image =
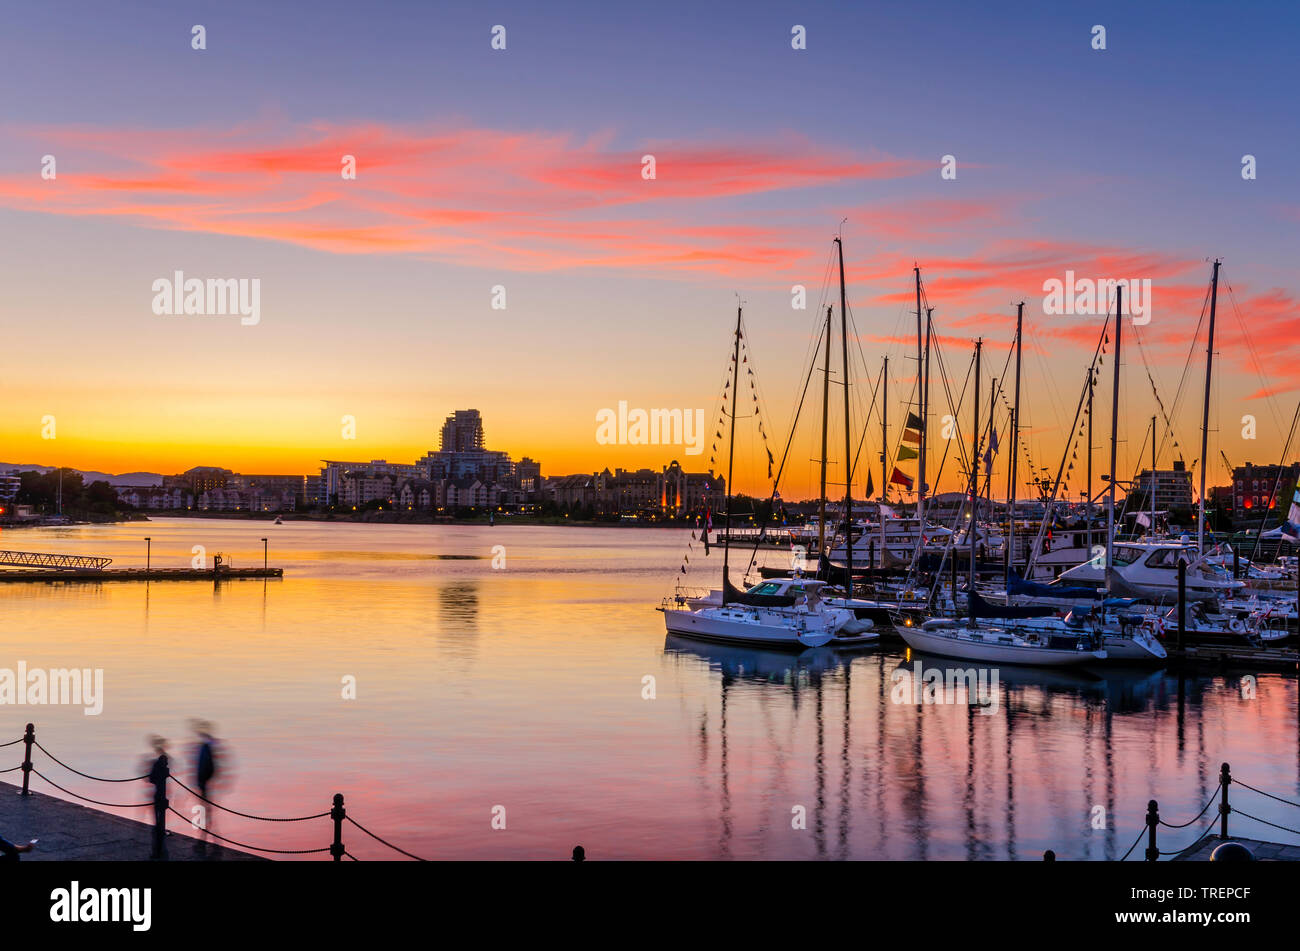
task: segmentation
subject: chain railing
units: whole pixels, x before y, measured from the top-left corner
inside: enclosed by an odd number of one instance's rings
[[[248,844],[231,839],[203,826],[197,826],[203,833],[240,849],[276,855],[303,855],[329,853],[335,862],[340,862],[345,855],[350,861],[361,861],[344,847],[343,822],[348,822],[369,837],[401,855],[419,861],[428,861],[390,842],[359,823],[347,814],[342,793],[333,794],[330,808],[325,811],[306,815],[286,817],[270,817],[240,811],[213,800],[186,785],[165,767],[162,772],[162,783],[155,786],[155,797],[149,801],[134,803],[110,802],[89,797],[59,784],[42,773],[33,762],[33,749],[37,750],[55,764],[82,778],[101,783],[119,783],[149,781],[153,773],[119,779],[96,776],[77,769],[58,758],[37,741],[34,724],[28,723],[23,737],[0,744],[1,749],[24,742],[24,759],[19,765],[0,770],[0,774],[22,769],[21,795],[30,796],[30,779],[33,774],[55,789],[76,799],[99,806],[121,809],[153,808],[155,812],[154,829],[157,842],[166,834],[166,816],[168,812],[192,824],[192,820],[173,808],[166,796],[166,783],[172,783],[208,806],[248,820],[273,823],[306,822],[329,819],[332,825],[332,840],[328,845],[309,849],[287,849]]]

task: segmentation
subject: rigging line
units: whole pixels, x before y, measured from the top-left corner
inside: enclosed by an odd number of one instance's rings
[[[1189,345],[1189,349],[1171,411],[1173,419],[1180,419],[1183,400],[1187,393],[1187,388],[1188,377],[1195,359],[1197,343],[1208,312],[1211,293],[1211,284],[1207,282],[1200,315],[1196,329]]]
[[[861,457],[862,450],[865,443],[867,433],[870,427],[870,421],[868,418],[862,429],[862,434],[853,460],[853,464],[850,470],[850,480],[852,477],[852,473],[856,472],[858,463]],[[883,370],[881,376],[876,382],[872,389],[872,401],[871,405],[875,407],[875,399],[878,392],[880,379],[883,378]],[[864,501],[870,501],[865,498]]]
[[[724,398],[726,391],[725,383],[719,385],[717,389],[718,393],[714,402],[715,416],[726,416],[726,402]],[[730,345],[724,367],[724,380],[730,378],[730,361],[733,351]],[[675,587],[680,587],[682,582],[682,572],[680,568],[672,574]],[[691,551],[692,542],[687,542],[686,549],[687,554]],[[714,416],[709,417],[710,428],[718,424],[713,422]],[[709,473],[713,473],[713,464],[712,460],[709,465]],[[703,531],[707,533],[707,525],[703,527]],[[727,491],[731,491],[731,486],[726,486]]]
[[[1027,560],[1025,577],[1030,577],[1041,550],[1043,537],[1048,525],[1052,524],[1057,498],[1063,478],[1067,471],[1067,461],[1075,448],[1080,416],[1088,401],[1088,394],[1093,385],[1093,378],[1097,372],[1098,362],[1103,347],[1108,341],[1108,331],[1111,319],[1108,306],[1108,312],[1096,344],[1093,357],[1089,366],[1089,378],[1083,385],[1070,429],[1071,436],[1067,442],[1059,464],[1051,493],[1044,508],[1044,513]],[[1091,496],[1091,485],[1087,489]]]
[[[1234,292],[1231,283],[1225,279],[1223,283],[1227,285],[1229,299],[1246,343],[1257,373],[1262,383],[1267,382],[1255,345],[1237,305]],[[1264,398],[1279,430],[1281,429],[1281,420],[1273,393],[1266,393]]]
[[[970,360],[959,398],[955,406],[952,397],[952,393],[948,380],[946,362],[943,358],[942,348],[936,346],[937,359],[940,369],[940,374],[948,404],[958,438],[946,440],[947,444],[956,441],[959,455],[959,461],[962,466],[968,465],[969,460],[966,454],[966,446],[961,427],[962,410],[966,394],[970,386],[974,365],[973,354]],[[950,445],[946,445],[934,482],[937,488],[939,478],[942,474]]]
[[[810,361],[815,364],[817,358],[821,340],[820,334],[824,332],[824,323],[822,316],[829,291],[830,277],[834,259],[834,242],[828,249],[821,284],[820,294],[817,306],[812,315],[814,326],[818,332],[816,340],[805,352],[804,362],[800,364],[801,367]],[[793,433],[795,416],[791,416],[788,431]],[[813,339],[810,333],[808,339]]]
[[[1145,344],[1139,331],[1138,325],[1133,325],[1134,335],[1147,377],[1161,418],[1165,425],[1160,441],[1157,445],[1157,455],[1164,455],[1165,443],[1166,438],[1173,438],[1173,424],[1166,409],[1153,376],[1151,364],[1148,359]]]
[[[1259,530],[1256,533],[1256,539],[1249,559],[1253,562],[1258,552],[1259,546],[1276,493],[1279,487],[1285,466],[1285,459],[1290,451],[1290,447],[1296,431],[1297,423],[1300,423],[1300,402],[1297,407],[1278,465],[1278,472],[1271,490],[1269,499],[1264,508]],[[1278,556],[1281,553],[1279,545]]]

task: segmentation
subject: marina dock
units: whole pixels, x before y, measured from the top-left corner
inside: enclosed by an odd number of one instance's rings
[[[150,563],[143,568],[110,568],[111,558],[95,556],[0,550],[0,582],[68,582],[143,581],[216,581],[283,577],[283,568],[266,566],[234,569],[220,553],[214,557],[212,567],[153,568]]]
[[[219,569],[166,568],[40,569],[0,569],[0,582],[93,582],[152,581],[214,581],[283,578],[283,567],[229,568],[223,566]]]
[[[1255,669],[1266,668],[1295,671],[1300,667],[1300,651],[1295,648],[1197,645],[1178,648],[1175,639],[1167,639],[1165,643],[1171,666],[1188,665],[1211,665],[1223,667],[1241,667]]]
[[[20,794],[20,786],[0,782],[0,834],[17,845],[35,838],[40,839],[35,848],[21,857],[21,861],[142,861],[150,859],[152,825],[103,812],[34,791],[25,796]],[[262,857],[211,842],[200,852],[196,847],[198,839],[170,832],[167,839],[167,861],[266,861]]]

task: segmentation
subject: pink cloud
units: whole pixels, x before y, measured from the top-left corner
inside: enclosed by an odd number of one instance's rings
[[[0,205],[57,214],[120,217],[149,227],[270,239],[335,253],[414,253],[465,264],[536,270],[598,266],[759,273],[808,250],[775,225],[687,225],[709,217],[691,206],[715,200],[916,174],[929,164],[880,154],[860,156],[794,141],[779,147],[660,143],[635,151],[611,149],[601,140],[577,141],[562,135],[467,128],[396,127],[372,124],[341,126],[317,123],[278,133],[257,125],[231,130],[156,131],[73,128],[15,130],[60,151],[59,178],[46,182],[29,175],[0,177]],[[343,155],[356,156],[357,178],[346,182],[339,174]],[[642,178],[642,154],[656,155],[656,178]]]

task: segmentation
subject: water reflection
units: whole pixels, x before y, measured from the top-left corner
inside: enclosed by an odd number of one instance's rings
[[[438,557],[490,552],[502,528],[293,522],[275,528],[270,562],[286,567],[284,580],[144,584],[12,584],[1,589],[0,667],[103,668],[106,699],[103,715],[87,719],[76,706],[0,707],[0,742],[18,736],[29,719],[60,758],[95,776],[127,776],[144,730],[181,737],[192,714],[214,719],[241,751],[241,781],[232,806],[254,814],[311,813],[341,790],[351,813],[377,830],[400,830],[405,849],[446,858],[554,859],[580,842],[601,859],[1035,859],[1050,847],[1063,859],[1119,857],[1139,833],[1148,798],[1173,822],[1191,818],[1206,803],[1223,760],[1241,780],[1290,800],[1300,799],[1296,679],[1284,674],[1125,672],[1090,678],[1002,668],[996,716],[968,706],[894,702],[892,674],[913,660],[890,646],[854,656],[823,649],[796,655],[665,640],[662,616],[653,611],[675,576],[688,532],[512,525],[509,568],[493,569],[489,558]],[[144,567],[147,530],[155,565],[183,567],[198,542],[243,564],[261,564],[265,522],[159,518],[148,525],[84,526],[58,534],[34,528],[10,547],[110,556],[118,566]],[[482,819],[487,798],[511,806],[526,835],[502,835]],[[1254,795],[1241,808],[1277,824],[1298,827],[1295,810]],[[315,825],[285,823],[268,845],[318,848]],[[356,702],[340,702],[339,679],[349,674],[364,686]],[[1185,844],[1200,827],[1161,832],[1161,849]],[[1300,841],[1241,819],[1244,834]],[[359,843],[358,858],[391,858],[377,843]],[[640,694],[647,673],[658,681],[654,703]],[[797,829],[795,806],[806,810],[806,826]]]
[[[440,585],[437,592],[439,622],[436,641],[439,651],[463,664],[474,660],[478,651],[479,629],[479,585],[477,581],[459,581],[452,583]]]
[[[1210,732],[1224,734],[1229,718],[1246,716],[1290,733],[1295,725],[1275,718],[1294,703],[1295,680],[1279,675],[1189,676],[1142,668],[1069,671],[998,667],[992,701],[967,702],[964,693],[921,700],[896,685],[921,670],[934,670],[944,685],[971,664],[912,652],[883,650],[867,657],[844,656],[827,647],[796,654],[695,642],[669,635],[663,644],[666,659],[708,673],[712,686],[698,719],[697,762],[717,811],[717,857],[948,859],[1038,859],[1048,847],[1064,858],[1119,859],[1141,828],[1146,799],[1159,798],[1175,820],[1193,817],[1214,789],[1219,759],[1254,757],[1260,739],[1249,738],[1232,753]],[[1200,825],[1161,844],[1165,850],[1193,842]],[[791,824],[791,810],[807,803],[807,830]],[[1259,692],[1248,707],[1237,704],[1246,687]],[[1294,778],[1280,788],[1293,793]]]

